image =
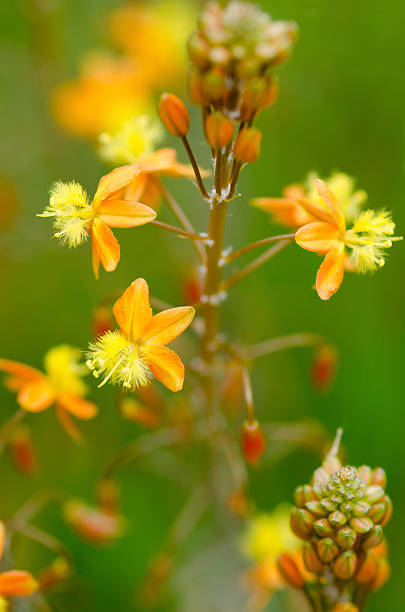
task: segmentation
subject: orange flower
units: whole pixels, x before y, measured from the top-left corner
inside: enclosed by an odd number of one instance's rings
[[[267,212],[271,213],[276,223],[296,229],[307,223],[317,220],[299,203],[306,196],[305,189],[299,184],[286,186],[283,190],[283,198],[273,198],[263,197],[252,200],[253,205]]]
[[[19,597],[28,597],[38,589],[38,583],[29,572],[17,570],[10,570],[12,571],[0,572],[0,598]],[[0,560],[4,551],[5,537],[5,529],[3,523],[0,521]]]
[[[64,514],[67,521],[80,537],[94,544],[103,544],[111,542],[122,535],[124,525],[124,521],[122,517],[114,515],[100,508],[91,506],[81,500],[73,499],[67,502],[64,507]]]
[[[81,435],[70,416],[72,415],[81,420],[90,420],[96,415],[98,410],[96,405],[83,399],[87,389],[81,378],[86,372],[85,367],[78,362],[80,351],[69,346],[61,345],[50,350],[45,356],[45,373],[21,363],[0,358],[0,369],[10,375],[5,382],[6,386],[11,390],[17,392],[17,402],[24,410],[35,413],[44,411],[55,403],[59,420],[69,435],[76,441],[80,441]]]
[[[182,389],[184,378],[184,366],[175,352],[165,346],[179,336],[190,324],[194,316],[194,309],[190,307],[181,307],[169,309],[152,316],[152,311],[149,302],[149,290],[146,281],[141,278],[134,281],[114,305],[113,312],[120,329],[119,331],[109,332],[98,338],[89,348],[87,364],[95,376],[104,376],[101,386],[109,380],[131,390],[147,384],[153,375],[172,391],[178,391]]]
[[[98,278],[100,261],[106,271],[115,271],[120,258],[120,246],[110,228],[126,228],[139,226],[147,223],[155,219],[157,213],[147,206],[139,202],[120,199],[118,193],[129,185],[139,173],[139,168],[134,165],[128,165],[117,168],[100,179],[95,196],[90,204],[86,193],[80,184],[74,182],[70,183],[56,182],[51,191],[50,203],[40,217],[54,217],[55,236],[71,247],[75,247],[84,242],[90,233],[92,244],[92,260],[94,275]]]

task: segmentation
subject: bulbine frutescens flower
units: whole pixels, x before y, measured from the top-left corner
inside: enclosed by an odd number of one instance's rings
[[[130,184],[140,171],[139,167],[135,165],[120,166],[100,179],[95,196],[91,202],[82,186],[75,182],[68,183],[58,182],[53,185],[49,204],[40,216],[53,218],[56,231],[55,236],[70,247],[76,247],[86,241],[90,234],[92,242],[92,260],[94,275],[98,277],[100,261],[106,271],[115,271],[120,258],[120,247],[118,242],[110,228],[126,228],[139,226],[154,220],[156,216],[156,212],[144,204],[131,200],[124,200],[119,197],[119,192]]]
[[[146,281],[141,278],[134,281],[114,305],[113,314],[121,330],[106,333],[98,338],[89,347],[87,364],[97,378],[102,377],[101,387],[109,380],[128,389],[133,389],[148,384],[153,375],[172,391],[178,391],[182,389],[184,378],[184,366],[176,353],[165,346],[179,336],[190,324],[194,316],[194,309],[188,306],[169,309],[152,316],[152,311],[149,302],[149,290]]]

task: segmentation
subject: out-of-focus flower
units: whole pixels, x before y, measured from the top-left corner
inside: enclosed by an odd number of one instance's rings
[[[153,119],[150,113],[134,116],[123,124],[120,130],[114,133],[103,132],[99,137],[99,151],[101,158],[113,165],[122,164],[129,164],[137,162],[142,155],[147,155],[153,152],[158,141],[163,138],[163,131],[158,121]]]
[[[104,131],[115,131],[120,129],[124,123],[136,114],[146,113],[151,104],[153,97],[140,66],[134,59],[97,53],[84,58],[78,79],[62,83],[55,91],[52,100],[52,109],[55,119],[61,127],[73,135],[95,139]]]
[[[252,465],[257,466],[261,457],[265,451],[266,447],[266,440],[259,423],[255,420],[245,420],[242,427],[242,451],[246,461]]]
[[[165,86],[174,82],[183,76],[185,60],[184,48],[195,19],[195,10],[192,2],[186,2],[179,0],[164,0],[152,6],[148,3],[127,4],[113,12],[110,17],[110,32],[115,45],[136,61],[137,65],[145,72],[145,78],[151,87],[157,87],[161,89]]]
[[[44,357],[45,373],[21,363],[0,358],[0,370],[9,374],[4,383],[9,389],[18,393],[17,402],[25,411],[38,413],[45,410],[55,403],[58,417],[62,425],[70,436],[77,442],[81,436],[70,415],[82,420],[92,419],[97,413],[97,405],[83,399],[87,391],[87,387],[81,378],[86,374],[86,367],[79,362],[81,351],[66,345],[62,345],[50,349]]]
[[[38,581],[42,592],[49,591],[57,585],[71,576],[72,570],[71,566],[66,557],[59,556],[52,560],[52,562],[46,567],[42,569],[38,576]]]
[[[308,201],[325,209],[325,205],[315,186],[315,179],[320,178],[315,172],[310,172],[303,184],[293,184],[284,188],[282,198],[256,198],[251,201],[253,205],[270,213],[277,223],[296,229],[307,223],[317,220],[317,217],[311,214],[302,202]],[[359,215],[368,197],[366,192],[355,188],[355,179],[342,172],[334,172],[327,178],[322,179],[335,195],[341,205],[346,221],[351,221]]]
[[[96,507],[91,506],[79,499],[74,499],[67,501],[64,507],[64,515],[66,520],[80,537],[94,544],[103,544],[108,543],[116,539],[122,535],[124,527],[124,521],[122,517],[111,514]]]
[[[139,174],[139,168],[134,165],[127,165],[117,168],[100,179],[95,196],[90,204],[87,194],[80,184],[74,182],[68,183],[58,182],[53,185],[49,204],[43,213],[37,216],[54,218],[55,236],[70,247],[76,247],[84,242],[90,233],[92,244],[92,262],[94,274],[98,278],[100,261],[106,271],[115,271],[120,258],[120,246],[110,228],[121,228],[136,227],[152,221],[156,216],[156,212],[147,206],[139,202],[119,199],[118,193],[130,184],[133,179]]]
[[[89,347],[87,364],[96,377],[103,376],[103,380],[99,386],[103,386],[108,380],[125,388],[132,389],[148,384],[153,375],[172,391],[178,391],[182,389],[184,378],[184,366],[175,352],[165,346],[179,336],[190,324],[194,316],[194,307],[181,307],[164,310],[153,317],[149,301],[149,289],[145,279],[136,279],[114,305],[113,312],[120,329],[119,331],[109,332],[99,338]]]
[[[19,197],[14,183],[9,179],[3,176],[0,176],[0,231],[7,230],[19,213],[20,205]]]
[[[105,305],[101,304],[94,308],[92,315],[92,332],[93,337],[97,337],[105,333],[114,329],[114,321],[111,313],[111,309]]]
[[[28,597],[38,590],[39,586],[36,580],[29,572],[18,570],[0,572],[0,610],[7,609],[6,599],[13,597]],[[0,522],[0,560],[3,554],[5,542],[5,528],[2,522]]]
[[[123,418],[134,423],[137,423],[148,428],[156,428],[160,423],[159,417],[153,409],[146,405],[143,405],[133,397],[132,397],[126,395],[120,399],[119,406],[120,413]]]
[[[326,256],[318,271],[316,279],[316,289],[321,299],[327,300],[338,290],[343,280],[345,265],[346,248],[350,254],[350,259],[356,271],[363,273],[376,270],[384,265],[385,250],[391,247],[393,242],[402,238],[394,236],[395,225],[388,213],[384,211],[377,213],[371,210],[363,211],[354,222],[351,228],[347,230],[345,217],[341,204],[323,180],[315,179],[315,184],[319,195],[323,202],[323,207],[306,200],[304,204],[307,209],[317,220],[309,223],[297,230],[295,239],[298,245],[305,249]]]
[[[336,374],[338,362],[338,355],[337,350],[333,345],[327,344],[322,344],[316,348],[311,367],[311,377],[313,386],[319,391],[326,391],[332,383]]]
[[[31,433],[29,428],[23,425],[20,425],[13,430],[12,436],[9,445],[9,449],[12,460],[17,469],[24,474],[30,475],[37,470],[38,464],[37,454],[33,443]]]
[[[286,585],[280,574],[277,562],[279,555],[288,550],[294,557],[298,557],[299,540],[290,532],[289,523],[290,506],[282,504],[271,513],[260,513],[248,520],[247,527],[241,542],[242,551],[247,558],[256,564],[246,573],[244,582],[251,592],[251,596],[248,605],[248,609],[256,612],[265,608],[274,591],[282,588]]]

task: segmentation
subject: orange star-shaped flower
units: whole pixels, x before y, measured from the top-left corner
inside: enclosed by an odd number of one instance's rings
[[[178,391],[182,389],[184,378],[184,367],[178,355],[165,346],[181,334],[190,324],[194,316],[194,309],[188,306],[169,309],[152,316],[152,311],[149,302],[149,290],[146,281],[141,278],[134,281],[114,305],[113,314],[121,330],[106,333],[90,345],[87,364],[96,377],[104,376],[101,386],[110,380],[129,389],[133,389],[147,384],[153,375],[172,391]]]
[[[38,584],[34,577],[29,572],[18,570],[0,572],[0,598],[21,597],[27,597],[34,593],[38,588]],[[5,529],[3,523],[0,521],[0,560],[3,554],[5,541]]]
[[[55,403],[59,420],[69,435],[76,441],[80,440],[81,436],[70,415],[82,420],[92,419],[98,412],[97,405],[83,399],[87,389],[80,377],[85,371],[85,367],[77,362],[80,351],[63,345],[52,349],[45,355],[45,364],[46,374],[30,366],[17,362],[4,359],[0,359],[0,370],[10,375],[5,382],[9,389],[18,393],[17,402],[26,411],[36,413],[44,411]]]
[[[320,298],[327,301],[339,288],[343,280],[345,265],[345,242],[346,224],[344,214],[339,203],[324,181],[317,179],[315,181],[317,190],[324,204],[325,208],[316,205],[309,201],[305,202],[307,210],[316,220],[305,225],[296,232],[295,239],[298,245],[305,249],[326,256],[318,271],[316,279],[316,289]]]
[[[141,171],[137,165],[126,165],[115,169],[100,179],[94,199],[89,203],[87,195],[83,188],[77,183],[67,183],[59,182],[54,185],[51,191],[50,203],[40,217],[54,217],[55,236],[71,247],[76,247],[87,239],[89,234],[92,242],[92,259],[94,274],[98,277],[100,261],[106,271],[115,271],[120,258],[120,246],[110,228],[126,228],[140,226],[154,220],[157,213],[149,207],[137,201],[119,198],[119,193],[129,185]]]

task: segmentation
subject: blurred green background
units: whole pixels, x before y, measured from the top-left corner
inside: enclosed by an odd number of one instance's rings
[[[50,224],[34,217],[47,203],[49,185],[55,180],[77,179],[92,193],[104,169],[89,144],[66,136],[51,120],[48,102],[50,89],[62,79],[75,76],[81,56],[90,49],[108,46],[103,22],[108,11],[120,5],[119,0],[17,0],[0,4],[0,175],[14,182],[21,208],[13,223],[0,229],[1,325],[1,355],[40,367],[44,353],[53,344],[68,343],[85,349],[90,335],[90,314],[97,301],[110,291],[120,291],[139,275],[147,278],[153,294],[171,303],[182,304],[181,285],[193,253],[189,244],[151,228],[118,232],[123,255],[116,274],[104,274],[97,283],[92,276],[88,245],[71,252],[50,239]],[[369,610],[404,610],[405,533],[404,524],[404,321],[403,244],[394,247],[385,268],[374,276],[359,277],[347,274],[339,293],[323,304],[312,289],[318,258],[293,245],[233,290],[224,308],[224,327],[230,336],[249,343],[297,331],[315,331],[335,341],[341,354],[339,374],[331,392],[324,397],[314,393],[309,380],[310,351],[298,349],[260,359],[252,372],[257,409],[261,420],[292,421],[310,416],[321,420],[331,432],[342,425],[350,463],[380,465],[387,470],[396,513],[387,529],[393,569],[391,581],[371,601]],[[258,3],[275,17],[297,20],[301,34],[292,58],[280,73],[281,91],[277,105],[260,117],[258,124],[264,133],[262,158],[242,174],[241,197],[231,205],[227,242],[236,247],[275,231],[265,214],[248,206],[251,196],[279,195],[283,186],[302,179],[310,169],[325,174],[336,168],[358,177],[358,185],[369,193],[369,206],[392,208],[399,232],[404,233],[404,124],[405,83],[403,70],[405,6],[398,0],[381,1],[267,0]],[[123,473],[124,513],[132,521],[129,535],[112,548],[95,549],[78,540],[61,521],[54,506],[41,515],[38,523],[68,543],[77,564],[80,593],[55,594],[50,604],[57,610],[140,610],[133,593],[187,494],[180,487],[153,472],[148,462]],[[98,419],[83,426],[87,443],[76,448],[57,424],[52,410],[29,420],[40,456],[41,472],[31,479],[16,474],[6,454],[1,461],[0,516],[8,516],[39,487],[49,484],[87,498],[106,460],[139,429],[117,417],[111,388],[98,393],[94,384],[91,396],[102,406]],[[187,546],[180,559],[183,570],[174,593],[161,610],[231,612],[239,609],[237,589],[228,576],[235,561],[227,549],[217,551],[217,563],[224,575],[208,579],[187,560]],[[294,487],[308,479],[317,459],[298,450],[275,466],[269,465],[252,474],[254,498],[263,511],[291,498]],[[171,186],[199,228],[206,228],[207,212],[193,186],[179,181]],[[23,544],[17,561],[35,570],[46,562],[50,555],[37,546]],[[201,165],[208,163],[196,112],[192,137]],[[0,388],[1,422],[15,411],[14,396]],[[203,529],[193,547],[203,549],[207,544]],[[38,20],[38,5],[44,12]]]

